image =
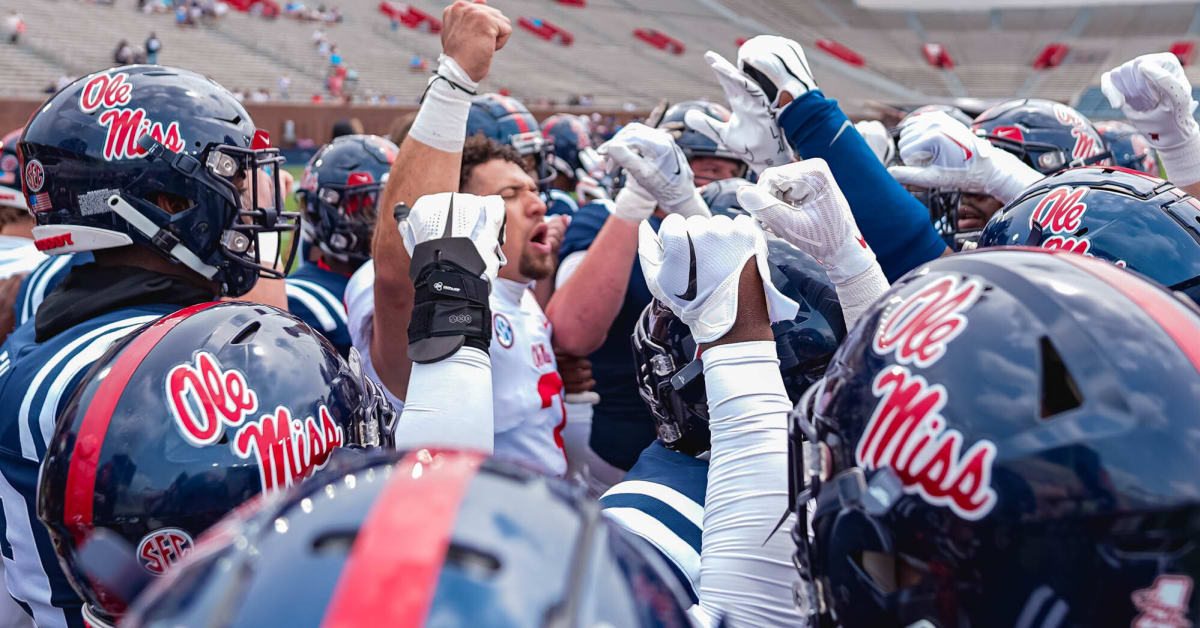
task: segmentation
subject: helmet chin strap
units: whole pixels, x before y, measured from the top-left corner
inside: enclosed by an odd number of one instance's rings
[[[177,237],[169,231],[158,227],[148,218],[126,202],[119,194],[113,194],[107,201],[109,206],[113,211],[141,233],[160,249],[166,252],[192,270],[206,278],[212,280],[218,272],[218,268],[205,263],[179,241]]]

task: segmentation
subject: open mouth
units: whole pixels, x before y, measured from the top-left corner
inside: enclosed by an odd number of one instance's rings
[[[543,222],[537,224],[532,230],[529,239],[530,246],[537,252],[543,254],[549,254],[551,250],[548,240],[548,226]]]

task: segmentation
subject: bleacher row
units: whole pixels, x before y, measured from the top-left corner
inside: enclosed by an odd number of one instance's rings
[[[720,98],[720,91],[700,55],[709,48],[734,58],[737,39],[763,32],[790,36],[805,45],[820,84],[853,112],[868,102],[972,97],[990,100],[1024,94],[1074,102],[1108,68],[1137,54],[1166,50],[1175,41],[1197,39],[1197,3],[976,11],[865,10],[849,0],[586,0],[586,8],[567,6],[551,0],[491,0],[516,21],[520,16],[545,20],[573,34],[573,45],[563,46],[518,28],[485,86],[528,100],[549,99],[561,104],[573,95],[590,95],[596,107],[651,106],[659,99]],[[215,25],[178,29],[167,14],[146,15],[133,10],[134,0],[117,0],[112,7],[71,0],[0,0],[0,10],[19,9],[28,25],[26,37],[0,55],[0,92],[35,94],[62,75],[77,75],[109,65],[118,38],[138,43],[154,30],[165,43],[159,61],[205,72],[232,89],[274,89],[281,74],[290,76],[292,99],[305,99],[322,90],[328,62],[317,54],[310,40],[314,24],[283,18],[268,20],[233,11]],[[433,61],[441,47],[438,35],[393,25],[372,0],[341,0],[344,23],[325,29],[349,68],[358,71],[357,93],[393,96],[402,104],[416,101],[427,75],[407,69],[414,55]],[[815,48],[817,39],[832,39],[862,56],[865,67],[857,70]],[[656,29],[687,47],[681,56],[653,47],[633,37],[635,29]],[[1056,68],[1033,70],[1033,58],[1049,43],[1064,43],[1070,52]],[[921,53],[923,43],[940,43],[956,63],[951,70],[931,66]],[[412,6],[438,17],[447,0],[411,0]],[[1200,68],[1188,67],[1189,78],[1200,83]]]

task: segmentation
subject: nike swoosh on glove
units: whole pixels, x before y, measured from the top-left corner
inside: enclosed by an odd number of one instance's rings
[[[1139,56],[1101,75],[1101,90],[1113,108],[1119,108],[1130,122],[1139,130],[1158,151],[1169,179],[1177,185],[1190,185],[1200,181],[1200,128],[1192,115],[1198,104],[1191,96],[1191,86],[1177,57],[1171,53],[1157,53]]]
[[[890,167],[888,171],[900,184],[923,188],[954,190],[992,196],[1005,204],[1017,198],[1024,189],[1043,178],[1042,174],[1026,165],[1014,155],[991,145],[988,141],[973,134],[965,125],[940,110],[914,116],[902,126],[898,145],[900,160],[907,165]]]
[[[416,245],[435,239],[453,237],[469,238],[474,244],[485,264],[484,278],[494,283],[498,270],[507,262],[500,247],[503,241],[506,215],[504,200],[499,196],[479,196],[468,194],[448,192],[421,196],[398,225],[407,252],[411,256]]]
[[[747,261],[754,256],[766,294],[768,312],[771,322],[793,319],[798,310],[798,304],[782,294],[771,281],[764,234],[749,216],[739,216],[732,220],[725,216],[708,217],[671,215],[665,218],[656,234],[647,222],[642,223],[639,230],[639,257],[648,288],[656,299],[668,306],[689,328],[698,343],[711,342],[723,336],[735,323],[738,307],[738,286],[741,272]]]
[[[618,194],[615,202],[614,213],[623,218],[634,220],[646,219],[653,211],[653,206],[646,207],[646,201],[651,198],[667,212],[685,215],[709,215],[708,208],[701,198],[694,184],[694,176],[686,157],[669,133],[662,129],[651,128],[639,123],[631,123],[622,128],[614,137],[600,146],[598,152],[609,160],[610,165],[622,167],[637,183],[641,190],[635,189],[642,203],[633,203],[629,195]]]
[[[793,100],[812,90],[819,89],[812,74],[803,49],[797,42],[783,37],[768,35],[759,35],[745,42],[738,50],[738,68],[755,82],[761,88],[770,104],[773,114],[777,115],[782,107],[780,102],[782,94],[789,93]]]
[[[760,86],[746,74],[738,69],[716,52],[708,51],[705,56],[725,94],[731,109],[731,115],[728,122],[716,119],[698,110],[688,110],[685,115],[685,125],[715,142],[747,163],[757,174],[769,167],[790,163],[794,158],[790,147],[777,123],[769,100]]]
[[[874,253],[862,237],[849,206],[825,161],[818,157],[784,166],[768,169],[756,185],[745,185],[738,189],[737,196],[742,206],[767,229],[817,259],[825,269],[831,281],[841,283],[869,269],[877,263]]]

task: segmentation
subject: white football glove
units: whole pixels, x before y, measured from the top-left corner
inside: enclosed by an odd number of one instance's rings
[[[896,155],[896,147],[892,137],[883,123],[877,120],[863,120],[854,125],[877,157],[885,166],[890,164]]]
[[[875,255],[862,237],[852,213],[826,162],[818,157],[767,170],[756,185],[745,185],[738,189],[737,196],[743,208],[770,231],[817,259],[825,269],[831,281],[841,283],[867,270],[876,263]]]
[[[750,39],[738,49],[738,69],[751,78],[764,92],[770,104],[772,112],[777,115],[781,108],[780,97],[784,92],[790,94],[793,100],[818,87],[813,77],[803,49],[797,42],[782,37],[769,35],[760,35]]]
[[[743,267],[754,256],[766,294],[768,313],[772,322],[792,319],[798,311],[798,304],[779,292],[770,279],[766,241],[762,232],[749,216],[740,216],[733,220],[724,216],[707,217],[693,216],[688,218],[672,215],[663,220],[657,234],[647,221],[639,227],[639,257],[648,288],[657,299],[666,305],[687,325],[698,343],[711,342],[720,338],[733,326],[737,316],[739,280]]]
[[[1177,57],[1171,53],[1156,53],[1140,56],[1104,73],[1101,78],[1101,89],[1112,107],[1119,108],[1130,122],[1145,135],[1152,146],[1158,150],[1168,177],[1178,185],[1188,185],[1200,181],[1200,128],[1192,115],[1198,104],[1191,96],[1191,86]]]
[[[643,220],[653,212],[654,207],[646,205],[647,199],[653,200],[667,212],[685,215],[709,215],[708,209],[694,185],[694,177],[686,156],[666,130],[651,128],[639,123],[631,123],[622,128],[614,137],[600,146],[598,152],[610,161],[610,166],[620,166],[638,184],[630,194],[626,194],[624,204],[621,192],[617,195],[614,212],[617,216],[629,220]],[[642,202],[633,202],[635,197]]]
[[[481,196],[447,192],[421,196],[398,225],[407,252],[411,256],[416,245],[434,239],[449,237],[464,237],[472,240],[485,264],[484,278],[494,283],[498,271],[506,262],[501,246],[506,215],[504,200],[499,196]]]
[[[794,159],[790,146],[777,124],[769,101],[759,84],[715,52],[709,50],[704,56],[717,78],[730,104],[731,114],[728,122],[713,118],[698,110],[688,110],[685,115],[685,122],[688,127],[707,137],[748,163],[755,173],[760,173],[768,167],[790,163]]]
[[[1026,165],[1015,155],[991,145],[989,141],[975,135],[959,121],[939,110],[914,116],[902,126],[898,148],[900,158],[905,165],[889,167],[888,171],[901,184],[924,188],[947,189],[991,196],[1006,204],[1016,198],[1024,189],[1044,177],[1041,173]]]

